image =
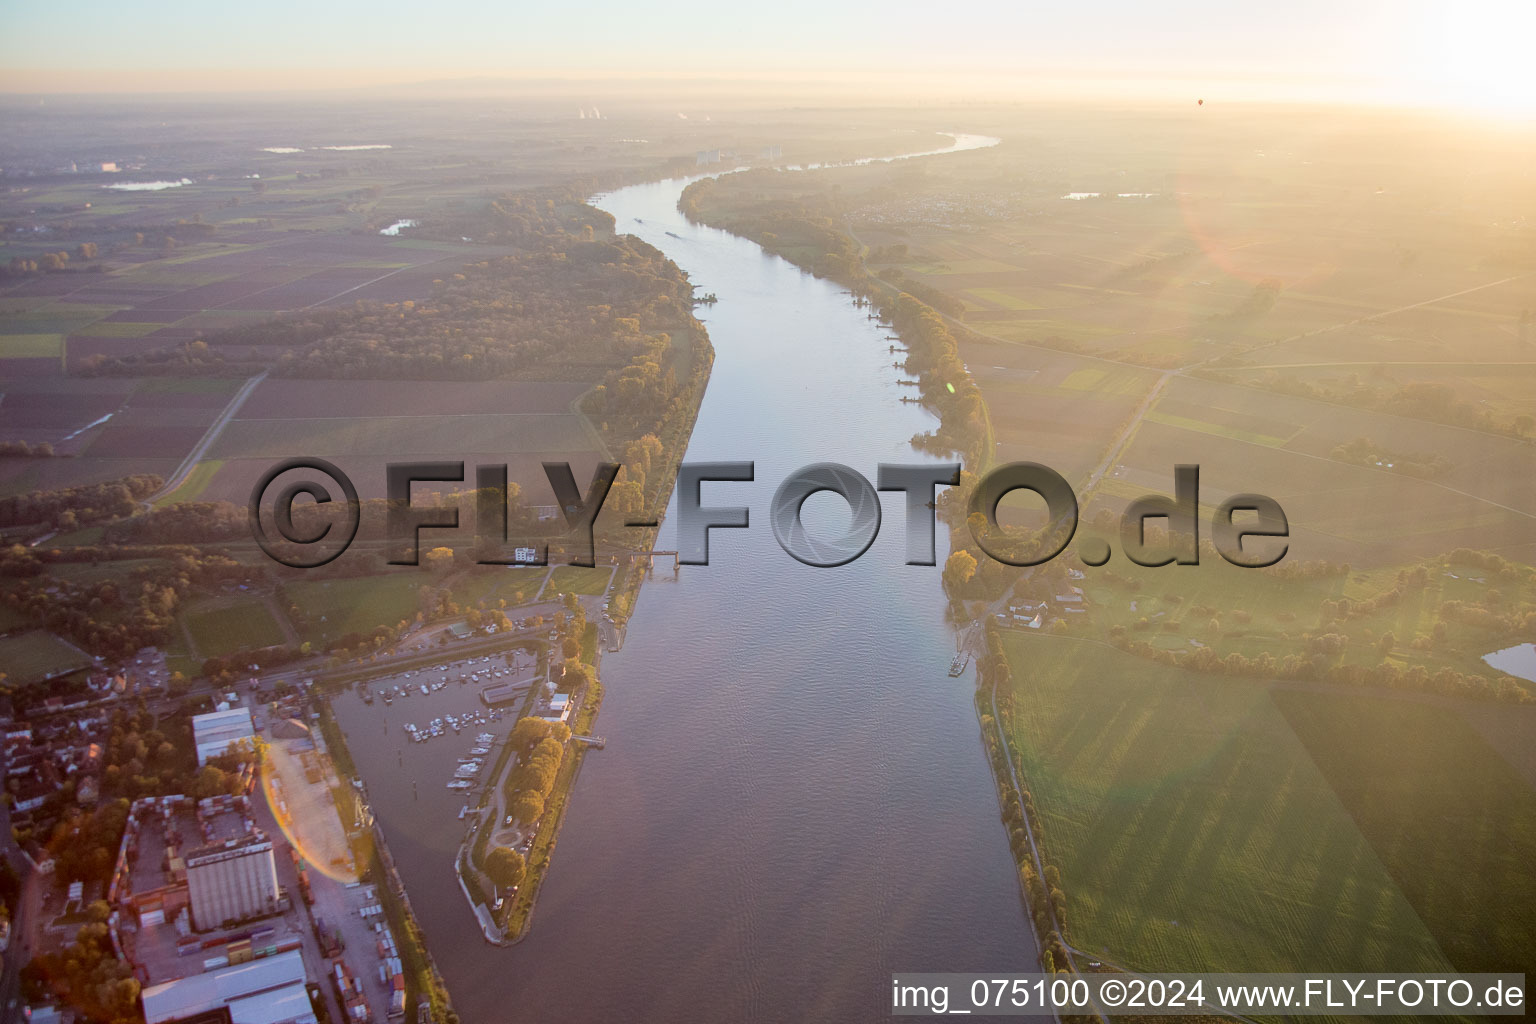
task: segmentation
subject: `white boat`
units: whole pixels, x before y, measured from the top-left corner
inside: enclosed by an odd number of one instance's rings
[[[447,783],[447,788],[455,790],[463,790],[471,788],[472,784],[470,781],[458,779]]]

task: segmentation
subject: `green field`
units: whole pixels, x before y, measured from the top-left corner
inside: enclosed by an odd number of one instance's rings
[[[122,308],[116,305],[69,303],[54,299],[28,300],[25,306],[6,307],[3,313],[7,329],[18,334],[66,334],[73,333]]]
[[[393,626],[404,620],[412,620],[418,612],[418,589],[429,581],[425,572],[395,569],[383,575],[350,579],[292,583],[285,588],[287,596],[309,620],[307,626],[299,630],[302,639],[314,642],[337,639],[349,633],[365,633],[381,625]]]
[[[47,632],[37,630],[0,638],[0,671],[4,672],[9,682],[22,685],[38,682],[87,667],[91,664],[91,659],[69,644]]]
[[[1062,638],[1004,633],[1015,681],[1015,739],[1038,810],[1046,858],[1060,869],[1068,897],[1066,930],[1073,944],[1138,969],[1264,971],[1309,969],[1430,971],[1450,969],[1446,957],[1277,706],[1267,685],[1220,676],[1191,674],[1140,660],[1103,645]]]
[[[493,609],[499,607],[498,601],[505,600],[510,608],[519,603],[517,595],[522,592],[522,602],[532,601],[537,595],[547,571],[545,567],[497,567],[481,566],[457,575],[452,588],[453,600],[465,609],[476,608]]]
[[[263,600],[247,599],[230,604],[207,604],[189,609],[182,618],[201,656],[205,658],[218,656],[244,649],[256,649],[279,645],[285,642],[284,632]]]
[[[105,531],[103,527],[93,526],[59,534],[52,538],[50,543],[62,547],[94,545],[100,543]]]
[[[580,595],[593,596],[605,593],[611,574],[609,567],[599,566],[590,568],[565,565],[554,569],[542,595],[546,599],[553,598],[555,594],[573,592]]]
[[[25,358],[52,357],[60,355],[64,335],[53,333],[48,334],[0,334],[0,358]]]
[[[223,460],[212,460],[204,459],[195,465],[176,489],[154,503],[158,508],[175,502],[196,500],[203,492],[223,465]]]
[[[1240,428],[1173,414],[1159,409],[1154,409],[1145,414],[1146,421],[1164,424],[1202,433],[1206,433],[1269,447],[1281,447],[1302,430],[1299,426],[1285,436],[1270,435],[1244,430]]]
[[[1274,698],[1382,863],[1457,969],[1466,972],[1520,970],[1528,966],[1536,949],[1536,881],[1530,869],[1536,864],[1536,793],[1462,717],[1433,704],[1344,695],[1279,690]]]
[[[1065,391],[1107,396],[1143,396],[1149,388],[1148,375],[1143,371],[1110,364],[1097,365],[1085,365],[1068,373],[1057,386]]]

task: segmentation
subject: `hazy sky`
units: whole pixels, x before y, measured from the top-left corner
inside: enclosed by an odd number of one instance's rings
[[[400,82],[471,75],[674,73],[922,72],[1007,77],[1062,73],[1213,79],[1357,83],[1365,90],[1452,85],[1536,94],[1528,50],[1536,22],[1536,0],[1195,0],[1066,2],[897,0],[732,2],[728,0],[589,0],[585,3],[476,0],[430,3],[391,0],[263,0],[259,3],[166,0],[141,2],[0,0],[0,87],[12,92],[111,87],[220,88],[232,83],[292,87]],[[1520,60],[1521,70],[1489,71],[1501,61]]]

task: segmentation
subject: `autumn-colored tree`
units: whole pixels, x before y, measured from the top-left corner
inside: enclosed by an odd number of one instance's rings
[[[534,823],[543,814],[545,801],[538,793],[523,791],[513,798],[508,807],[509,812],[515,820],[525,825]]]
[[[974,576],[978,565],[976,558],[967,551],[962,549],[951,553],[946,561],[943,573],[943,580],[946,587],[951,593],[970,581]]]
[[[486,855],[485,870],[488,877],[499,887],[505,889],[517,886],[525,876],[526,866],[523,856],[515,850],[504,846],[496,846]]]

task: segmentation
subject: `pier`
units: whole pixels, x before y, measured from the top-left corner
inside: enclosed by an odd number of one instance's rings
[[[658,557],[673,559],[673,572],[676,576],[680,569],[679,551],[673,550],[652,550],[635,552],[633,557],[647,559],[647,572],[654,572],[655,562]]]

